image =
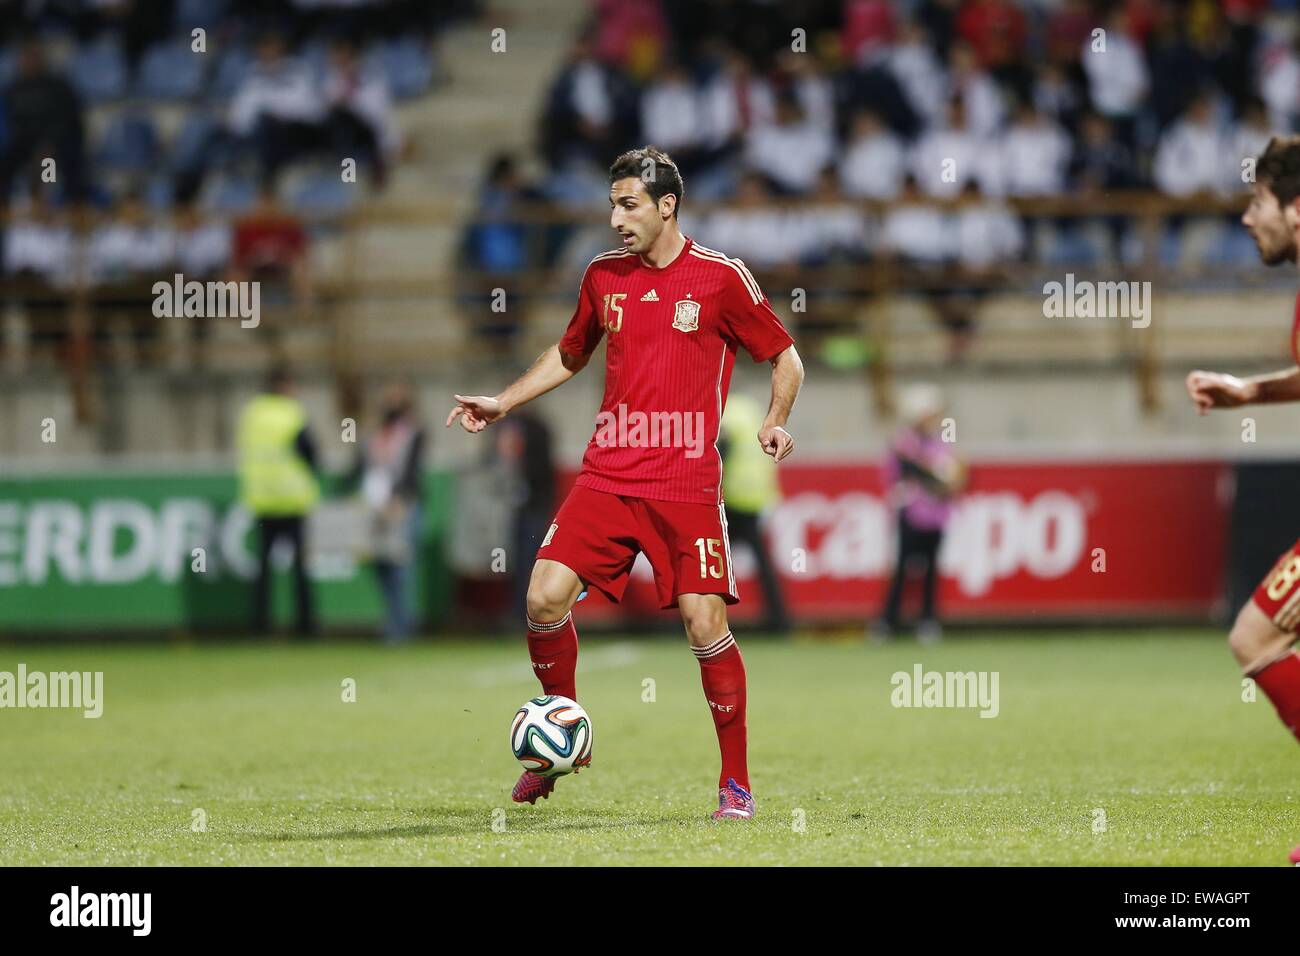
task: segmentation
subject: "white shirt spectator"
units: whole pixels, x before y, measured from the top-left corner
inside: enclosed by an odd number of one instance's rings
[[[887,68],[901,88],[910,106],[926,126],[942,122],[945,105],[949,92],[949,86],[942,63],[929,45],[919,42],[904,43],[895,46],[890,50],[887,62]]]
[[[74,258],[75,248],[71,229],[63,224],[20,218],[11,225],[5,237],[4,248],[4,272],[11,276],[23,273],[33,273],[58,286],[71,281],[75,268]]]
[[[764,124],[751,132],[746,143],[746,159],[749,167],[764,173],[785,189],[804,194],[813,188],[820,173],[833,159],[834,143],[831,133],[813,121],[805,119],[797,122]]]
[[[1249,190],[1250,186],[1244,176],[1247,169],[1253,170],[1253,161],[1249,166],[1243,165],[1246,160],[1255,160],[1264,152],[1273,134],[1270,127],[1242,122],[1234,125],[1228,136],[1228,152],[1224,155],[1227,161],[1224,169],[1222,191],[1229,195],[1238,194]]]
[[[841,184],[845,194],[853,197],[886,200],[898,197],[907,171],[907,153],[901,139],[887,129],[852,140],[842,156],[840,167]]]
[[[1261,58],[1259,85],[1260,96],[1267,105],[1271,125],[1277,130],[1291,130],[1295,115],[1300,111],[1300,58],[1292,47],[1275,46],[1266,50]]]
[[[699,229],[704,244],[712,248],[724,248],[730,256],[742,259],[751,266],[759,268],[788,263],[794,260],[796,251],[785,228],[785,215],[780,209],[770,208],[745,209],[723,208],[709,216]]]
[[[920,138],[913,149],[911,161],[912,174],[922,192],[927,195],[942,198],[950,198],[959,194],[968,182],[976,180],[987,195],[998,195],[1002,191],[996,152],[987,141],[964,129],[943,128],[929,131]]]
[[[381,152],[390,160],[400,154],[402,138],[396,119],[387,83],[380,77],[366,70],[361,70],[355,81],[339,69],[332,69],[326,81],[326,98],[330,105],[343,108],[365,122],[373,130]]]
[[[794,259],[800,262],[815,258],[826,258],[838,252],[861,252],[867,249],[868,232],[865,214],[851,205],[843,202],[805,207],[788,211],[782,228]]]
[[[1064,192],[1068,167],[1072,152],[1071,140],[1060,127],[1040,116],[1013,124],[1000,143],[1002,180],[1007,195],[1028,197],[1056,195]]]
[[[957,259],[960,264],[970,269],[983,269],[1019,255],[1023,242],[1021,222],[1011,210],[997,202],[984,202],[959,209],[952,216]]]
[[[968,128],[979,137],[990,137],[996,135],[1004,123],[1006,110],[1002,94],[996,83],[983,71],[975,71],[962,76],[954,76],[950,85],[950,95],[960,95],[964,103]]]
[[[910,203],[905,203],[892,209],[886,214],[882,226],[880,240],[881,248],[900,256],[923,263],[940,263],[949,258],[953,247],[952,237],[948,218],[941,210],[927,206]]]
[[[1134,115],[1140,107],[1147,93],[1149,84],[1147,67],[1140,47],[1122,32],[1107,30],[1105,52],[1093,52],[1091,38],[1085,41],[1081,57],[1082,63],[1089,85],[1092,101],[1098,112],[1110,118],[1122,118]]]
[[[600,127],[607,126],[611,121],[613,109],[612,100],[609,92],[607,78],[603,70],[596,61],[588,59],[581,62],[573,68],[570,105],[574,112],[589,124]]]
[[[282,57],[273,64],[257,64],[237,91],[231,104],[229,124],[232,131],[241,136],[252,134],[260,117],[265,115],[278,120],[315,124],[322,122],[326,112],[325,100],[311,70],[305,63],[289,57]]]
[[[174,234],[174,263],[184,276],[197,278],[221,274],[229,263],[231,251],[232,230],[226,223],[206,222],[192,228],[176,230]]]
[[[700,145],[702,132],[706,126],[706,115],[701,96],[693,85],[684,79],[673,78],[652,83],[641,99],[641,127],[646,141],[671,153],[675,149]]]
[[[88,261],[89,273],[94,281],[108,281],[143,275],[160,275],[173,258],[173,243],[169,230],[153,223],[131,223],[120,221],[112,221],[94,230],[90,238]]]
[[[1169,196],[1188,196],[1203,190],[1220,190],[1223,185],[1223,160],[1225,143],[1216,124],[1210,118],[1199,122],[1184,118],[1175,122],[1160,138],[1154,161],[1153,176],[1156,187]]]

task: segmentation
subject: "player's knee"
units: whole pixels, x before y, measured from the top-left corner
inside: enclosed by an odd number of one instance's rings
[[[710,643],[725,634],[727,630],[725,607],[708,604],[702,604],[682,608],[682,617],[689,641],[693,645],[699,646]]]
[[[1234,656],[1241,665],[1245,666],[1257,660],[1269,651],[1270,640],[1276,632],[1271,628],[1264,629],[1258,626],[1258,619],[1262,619],[1262,615],[1254,615],[1249,613],[1249,603],[1237,616],[1228,634],[1228,645]]]
[[[534,581],[530,584],[526,598],[526,611],[530,620],[539,623],[548,623],[559,619],[569,610],[565,605],[565,597],[558,588],[547,586],[545,582]]]

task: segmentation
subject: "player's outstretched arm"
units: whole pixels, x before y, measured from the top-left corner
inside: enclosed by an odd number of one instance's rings
[[[794,439],[784,427],[788,419],[804,379],[803,365],[795,347],[791,345],[772,359],[772,397],[768,412],[757,436],[760,444],[765,452],[779,462],[793,452]]]
[[[1235,407],[1247,404],[1261,404],[1300,401],[1300,366],[1286,370],[1242,379],[1228,374],[1196,370],[1187,375],[1186,384],[1189,395],[1199,413],[1204,414],[1213,408]]]
[[[457,404],[450,413],[444,426],[448,427],[459,418],[463,428],[469,433],[477,433],[504,417],[513,409],[533,400],[567,381],[587,364],[588,356],[574,356],[561,351],[558,345],[553,345],[540,355],[530,368],[512,384],[496,396],[476,396],[454,395]]]

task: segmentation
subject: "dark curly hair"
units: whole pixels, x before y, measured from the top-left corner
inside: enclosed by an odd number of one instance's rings
[[[664,195],[673,195],[676,199],[673,215],[676,219],[683,198],[684,186],[681,175],[675,163],[667,153],[651,145],[627,151],[617,157],[609,169],[610,184],[622,179],[633,177],[642,179],[649,194],[656,204]]]
[[[1286,206],[1300,195],[1300,136],[1273,137],[1264,152],[1258,157],[1255,170],[1256,181],[1269,189],[1277,199],[1280,206]]]

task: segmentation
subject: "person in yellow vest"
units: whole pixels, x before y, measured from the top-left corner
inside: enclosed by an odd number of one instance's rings
[[[774,633],[787,633],[790,627],[779,579],[762,537],[761,519],[765,511],[781,498],[775,463],[754,439],[764,423],[765,409],[757,402],[743,394],[732,394],[727,402],[721,422],[717,447],[723,459],[723,492],[729,540],[747,542],[755,557],[766,610],[766,629]]]
[[[258,567],[253,604],[253,627],[258,634],[269,631],[270,555],[276,541],[285,537],[292,545],[296,605],[296,632],[304,637],[316,634],[313,594],[306,570],[305,520],[319,498],[316,451],[306,422],[305,409],[296,397],[293,379],[287,367],[277,365],[269,373],[265,391],[251,400],[242,411],[238,427],[240,501],[253,515],[258,525]]]

